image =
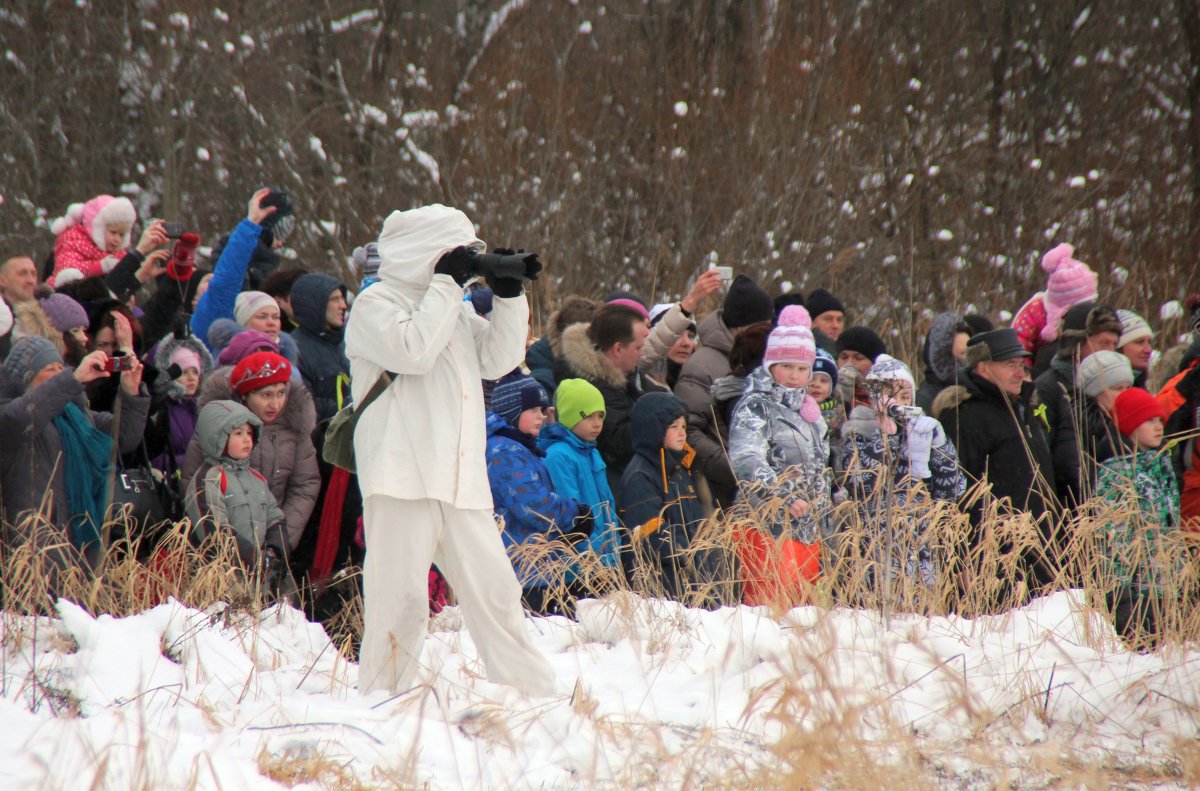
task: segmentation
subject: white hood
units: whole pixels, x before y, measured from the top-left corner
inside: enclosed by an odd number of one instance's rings
[[[433,267],[443,254],[459,246],[467,246],[484,253],[486,244],[476,236],[473,224],[462,211],[438,203],[405,211],[393,211],[385,221],[377,243],[381,261],[378,274],[381,281],[423,289],[428,286],[433,274]]]

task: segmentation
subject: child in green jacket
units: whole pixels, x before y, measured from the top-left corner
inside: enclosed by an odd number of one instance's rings
[[[1096,494],[1115,506],[1124,503],[1136,503],[1138,509],[1123,521],[1107,521],[1103,528],[1109,543],[1109,570],[1116,582],[1116,588],[1109,596],[1109,604],[1118,632],[1141,645],[1143,635],[1152,639],[1158,630],[1158,620],[1162,605],[1173,589],[1183,557],[1175,543],[1180,531],[1178,487],[1168,454],[1158,452],[1163,440],[1164,409],[1150,394],[1141,388],[1129,388],[1118,395],[1113,406],[1113,415],[1119,431],[1128,440],[1129,452],[1102,462],[1098,471]]]

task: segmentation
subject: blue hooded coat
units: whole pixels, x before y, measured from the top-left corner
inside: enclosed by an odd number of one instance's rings
[[[580,506],[575,500],[556,493],[550,475],[535,448],[520,439],[518,433],[505,419],[494,413],[487,413],[486,424],[488,434],[486,454],[488,476],[496,514],[504,519],[502,538],[506,547],[524,545],[537,536],[543,536],[548,540],[559,539],[572,530]],[[546,586],[549,581],[521,563],[516,563],[516,573],[524,588]]]
[[[332,417],[343,405],[343,396],[349,398],[349,362],[345,354],[344,327],[330,328],[326,322],[326,308],[331,294],[339,288],[345,297],[346,288],[333,277],[324,273],[314,272],[303,275],[296,280],[289,295],[298,328],[289,334],[295,341],[299,351],[298,369],[304,382],[312,393],[319,422]]]
[[[620,536],[614,496],[608,482],[606,465],[595,442],[585,442],[560,423],[552,423],[543,427],[538,437],[538,445],[545,454],[544,464],[550,474],[556,491],[562,496],[569,497],[590,509],[595,525],[588,547],[599,557],[601,565],[614,568],[619,562]]]

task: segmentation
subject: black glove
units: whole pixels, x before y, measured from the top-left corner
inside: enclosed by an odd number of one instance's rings
[[[263,589],[273,598],[278,597],[284,588],[284,584],[288,574],[287,565],[282,552],[276,546],[268,545],[263,552],[262,567],[262,579]]]
[[[524,292],[523,278],[499,278],[488,275],[485,279],[495,296],[502,298],[512,298],[521,296]],[[539,260],[536,253],[525,254],[523,249],[514,251],[510,248],[495,248],[492,253],[503,256],[522,255],[525,266],[524,279],[535,280],[542,269],[542,265]]]
[[[564,540],[578,551],[584,551],[589,540],[595,528],[595,523],[590,509],[585,504],[579,504],[578,515],[574,518],[570,532],[564,533]]]
[[[465,285],[467,281],[477,274],[475,253],[466,247],[460,246],[443,255],[434,267],[434,274],[443,274],[448,275],[460,286]]]

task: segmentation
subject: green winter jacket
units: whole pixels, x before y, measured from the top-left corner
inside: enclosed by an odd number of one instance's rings
[[[1110,571],[1121,585],[1144,590],[1168,589],[1181,569],[1183,557],[1179,547],[1171,547],[1179,535],[1180,521],[1178,485],[1168,455],[1154,451],[1143,451],[1112,457],[1098,467],[1096,494],[1108,503],[1118,506],[1123,503],[1137,502],[1138,512],[1123,520],[1107,520],[1101,527],[1107,540]]]
[[[206,404],[199,414],[196,432],[205,460],[190,480],[185,499],[187,514],[193,525],[192,537],[198,544],[218,530],[228,530],[234,535],[242,561],[251,564],[265,546],[274,546],[282,556],[286,554],[286,521],[283,513],[270,491],[265,478],[249,466],[248,459],[234,460],[224,455],[230,432],[248,422],[258,434],[263,422],[244,406],[233,401],[217,400]]]

